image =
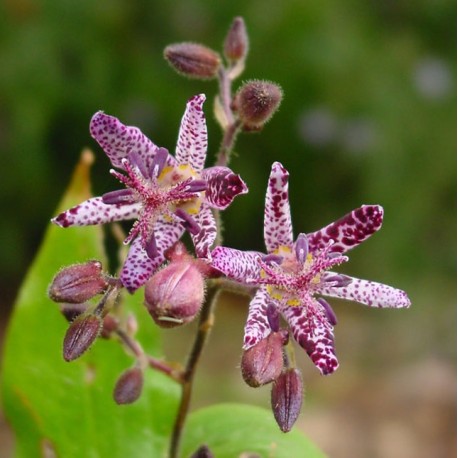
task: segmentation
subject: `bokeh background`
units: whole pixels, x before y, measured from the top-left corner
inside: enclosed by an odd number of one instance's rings
[[[291,171],[290,192],[295,233],[315,230],[363,203],[379,203],[385,207],[384,229],[352,253],[345,272],[386,283],[407,290],[414,304],[409,311],[372,310],[350,303],[333,301],[339,320],[335,335],[341,367],[332,377],[320,377],[306,356],[298,356],[308,392],[299,425],[331,457],[448,457],[456,454],[456,136],[455,3],[450,0],[426,1],[302,0],[267,0],[206,2],[202,0],[101,0],[97,1],[5,0],[0,4],[0,153],[2,158],[0,203],[5,215],[0,219],[1,330],[5,328],[14,297],[83,147],[94,148],[97,158],[93,171],[93,187],[96,194],[113,189],[114,181],[108,173],[109,162],[89,135],[88,124],[92,114],[100,108],[141,129],[156,143],[173,150],[185,101],[196,93],[205,92],[209,135],[209,164],[222,139],[211,109],[217,83],[189,81],[174,73],[162,58],[163,47],[173,42],[195,41],[219,50],[233,16],[242,15],[247,22],[251,47],[243,79],[258,78],[276,81],[286,94],[280,110],[262,133],[239,136],[231,167],[243,176],[251,190],[224,213],[226,245],[244,249],[263,249],[262,226],[264,193],[272,161],[279,160]],[[269,388],[254,390],[244,386],[238,368],[246,301],[226,295],[217,312],[215,329],[199,375],[194,407],[220,401],[242,401],[269,406]],[[167,350],[172,358],[183,358],[193,330],[192,326],[165,335]],[[0,456],[6,455],[12,442],[11,433],[2,419]]]

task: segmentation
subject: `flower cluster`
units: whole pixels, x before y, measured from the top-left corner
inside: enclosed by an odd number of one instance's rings
[[[334,328],[337,318],[330,304],[324,297],[347,299],[372,307],[403,308],[411,305],[405,292],[376,282],[350,277],[333,270],[348,260],[347,252],[364,241],[381,228],[384,210],[378,205],[363,205],[318,231],[293,235],[288,189],[289,172],[278,161],[273,164],[268,182],[264,214],[264,239],[267,252],[242,251],[222,245],[220,215],[238,196],[249,192],[245,182],[227,166],[237,133],[261,130],[279,106],[283,90],[276,84],[259,80],[245,82],[233,96],[230,83],[242,73],[248,49],[248,40],[243,20],[236,17],[224,43],[224,61],[218,52],[199,44],[183,43],[167,46],[164,55],[174,69],[189,77],[201,79],[219,79],[220,93],[215,102],[215,116],[224,131],[215,166],[205,168],[207,153],[207,128],[203,108],[205,95],[196,95],[188,101],[181,122],[174,156],[166,148],[157,146],[136,127],[123,125],[117,118],[98,111],[90,121],[90,132],[114,167],[109,171],[124,187],[87,200],[54,217],[51,222],[62,227],[95,225],[127,220],[135,220],[123,243],[131,245],[117,278],[104,273],[100,262],[93,260],[65,268],[56,275],[49,289],[51,299],[62,304],[62,311],[71,323],[64,339],[64,357],[68,362],[81,356],[98,337],[109,338],[114,335],[136,358],[135,365],[120,375],[113,396],[118,404],[132,403],[141,395],[144,368],[150,367],[163,372],[183,384],[183,380],[193,374],[194,366],[179,373],[165,363],[145,354],[135,339],[136,323],[134,317],[124,321],[124,326],[112,312],[122,288],[132,293],[144,286],[145,306],[156,324],[166,328],[185,324],[194,319],[202,308],[209,317],[212,299],[218,295],[206,292],[234,286],[234,281],[244,291],[254,293],[249,306],[243,341],[242,375],[247,384],[254,387],[272,383],[271,399],[274,416],[282,431],[289,431],[300,413],[303,394],[303,379],[294,364],[292,341],[296,341],[323,375],[331,374],[339,367],[334,345]],[[195,251],[192,256],[180,240],[187,231]],[[200,352],[204,338],[198,335],[196,347]],[[201,323],[198,332],[206,333],[208,323]],[[193,363],[199,359],[192,352],[189,360]],[[184,422],[177,418],[178,428]],[[102,298],[91,303],[100,294]]]

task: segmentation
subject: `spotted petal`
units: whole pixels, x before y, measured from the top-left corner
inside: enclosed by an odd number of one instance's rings
[[[200,172],[203,168],[206,157],[207,147],[207,129],[206,122],[202,107],[205,100],[205,94],[201,94],[193,97],[188,101],[185,112],[182,119],[177,143],[175,156],[179,164],[190,164],[196,171]]]
[[[232,172],[232,170],[226,167],[215,166],[203,170],[201,175],[207,184],[205,195],[205,199],[208,204],[214,208],[222,210],[226,209],[232,202],[237,195],[247,193],[248,189],[246,185],[239,175]]]
[[[309,247],[312,252],[323,249],[331,239],[335,242],[332,249],[337,252],[345,252],[360,244],[381,228],[383,217],[383,208],[378,205],[364,205],[359,208],[354,210],[338,220],[318,231],[308,234]]]
[[[290,208],[288,193],[288,181],[289,173],[279,162],[275,162],[272,166],[271,172],[268,183],[265,206],[264,219],[264,238],[268,254],[272,252],[282,245],[292,246],[293,240],[293,235]]]
[[[101,197],[95,197],[87,200],[63,212],[50,221],[62,227],[95,225],[99,224],[103,224],[115,221],[134,219],[138,218],[140,214],[141,204],[137,203],[123,205],[119,204],[104,204]]]
[[[272,300],[267,292],[266,293],[265,287],[261,287],[251,301],[249,307],[248,317],[246,323],[244,331],[244,340],[243,349],[247,350],[255,345],[264,338],[265,338],[270,334],[271,330],[267,317],[267,306]]]
[[[262,255],[260,253],[252,251],[242,251],[230,248],[218,246],[212,251],[211,256],[212,261],[211,265],[233,280],[243,283],[250,281],[255,281],[260,278],[260,266],[258,261]]]
[[[109,158],[113,166],[119,168],[123,169],[122,159],[126,157],[131,152],[137,152],[143,160],[146,166],[149,168],[158,148],[154,143],[143,134],[139,128],[122,124],[116,117],[111,116],[99,111],[92,118],[90,124],[90,132],[93,138],[97,141]]]
[[[216,238],[216,224],[215,219],[211,210],[207,205],[203,205],[199,213],[196,215],[195,219],[201,230],[195,235],[191,235],[195,248],[197,256],[204,258],[209,258],[210,254],[210,249]]]
[[[411,304],[410,300],[405,292],[399,289],[394,288],[387,285],[371,281],[353,278],[351,283],[345,287],[337,288],[334,287],[322,288],[319,292],[324,295],[355,301],[372,307],[385,308],[398,308],[409,307]]]
[[[184,231],[181,223],[157,221],[155,225],[155,236],[158,254],[154,259],[149,258],[142,245],[141,239],[138,236],[131,244],[128,255],[122,268],[120,277],[123,284],[130,292],[134,291],[146,283],[146,282],[162,263],[165,261],[164,252],[176,242],[180,238]]]
[[[339,365],[335,352],[333,332],[333,328],[327,319],[316,313],[308,307],[298,306],[284,306],[281,311],[288,322],[294,337],[301,347],[305,349],[310,358],[323,375],[328,375],[335,371]]]

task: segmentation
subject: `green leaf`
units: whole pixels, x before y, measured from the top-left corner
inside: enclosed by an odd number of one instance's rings
[[[38,254],[29,271],[19,294],[8,330],[4,353],[2,391],[5,413],[16,434],[16,456],[25,458],[43,456],[51,449],[60,457],[99,457],[162,456],[168,445],[168,440],[177,406],[179,388],[175,382],[157,372],[147,371],[142,396],[134,405],[117,406],[112,398],[112,392],[118,376],[133,363],[132,358],[126,354],[119,343],[98,338],[90,350],[78,360],[70,363],[64,361],[62,355],[62,341],[68,325],[56,305],[45,295],[48,285],[60,267],[94,258],[105,262],[101,227],[75,227],[64,229],[50,225]],[[125,296],[123,306],[134,311],[140,324],[139,335],[143,347],[150,353],[160,357],[160,344],[158,330],[145,310],[141,294]],[[90,197],[89,172],[92,156],[90,152],[84,152],[68,190],[58,209],[65,209]]]
[[[232,458],[242,456],[248,456],[248,452],[258,455],[263,458],[288,458],[295,457],[322,458],[326,456],[316,446],[297,429],[285,434],[280,431],[270,411],[257,407],[239,404],[220,404],[202,409],[190,414],[183,443],[183,457],[188,457],[202,445],[206,444],[216,458]]]

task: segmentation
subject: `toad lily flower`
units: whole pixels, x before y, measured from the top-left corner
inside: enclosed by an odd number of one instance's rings
[[[136,219],[125,243],[132,243],[121,273],[121,280],[128,290],[133,291],[143,285],[157,268],[164,262],[164,251],[175,243],[186,229],[190,232],[198,257],[208,257],[216,235],[216,226],[211,208],[226,209],[237,195],[247,193],[247,187],[241,178],[226,167],[213,167],[204,169],[207,147],[207,127],[202,107],[205,100],[205,95],[196,95],[188,101],[179,132],[175,157],[171,156],[166,149],[156,146],[138,128],[124,125],[116,118],[97,111],[90,122],[90,133],[103,149],[114,167],[121,170],[109,170],[127,188],[110,192],[99,197],[91,198],[55,217],[52,222],[62,227],[102,224],[121,220]]]
[[[244,337],[244,350],[248,350],[275,331],[272,325],[272,313],[280,313],[289,325],[294,338],[307,353],[322,374],[330,374],[339,367],[334,347],[333,327],[337,322],[334,312],[322,295],[352,300],[373,307],[410,307],[410,302],[405,292],[380,283],[349,277],[329,270],[349,259],[344,254],[365,240],[381,227],[383,216],[383,208],[377,205],[364,205],[318,231],[308,234],[301,233],[294,242],[288,194],[288,173],[279,162],[273,164],[268,184],[264,217],[264,237],[268,255],[255,252],[244,252],[224,247],[216,247],[212,253],[212,265],[231,279],[259,287],[250,304]]]

